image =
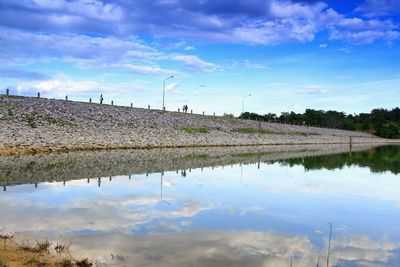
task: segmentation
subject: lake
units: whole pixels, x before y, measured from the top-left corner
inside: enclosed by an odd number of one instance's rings
[[[329,252],[329,266],[400,266],[400,146],[367,146],[327,145],[323,146],[294,146],[176,149],[69,153],[0,158],[0,174],[2,190],[0,194],[0,223],[9,231],[19,232],[21,237],[45,237],[55,240],[68,240],[72,242],[72,253],[77,257],[87,257],[109,266],[315,266],[326,266]]]

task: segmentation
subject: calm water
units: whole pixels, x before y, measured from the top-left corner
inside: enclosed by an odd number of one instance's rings
[[[148,266],[290,266],[292,260],[293,266],[316,266],[318,258],[325,267],[328,248],[329,222],[333,225],[330,262],[333,267],[339,260],[339,266],[400,266],[400,147],[377,147],[367,151],[308,157],[293,157],[289,159],[271,160],[249,159],[250,154],[242,154],[242,158],[223,166],[206,167],[200,168],[198,161],[207,158],[203,153],[186,158],[188,168],[171,171],[140,173],[74,179],[59,182],[25,183],[14,185],[10,181],[0,194],[0,223],[11,231],[18,231],[25,235],[44,236],[55,239],[64,238],[72,241],[73,254],[79,257],[88,257],[109,265]],[[117,261],[111,254],[121,256]],[[3,178],[8,174],[3,171]]]

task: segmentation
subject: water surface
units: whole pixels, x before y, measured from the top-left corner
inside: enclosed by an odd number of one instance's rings
[[[80,155],[77,160],[69,156],[55,156],[53,160],[39,157],[3,159],[0,163],[3,190],[0,194],[0,223],[10,231],[17,231],[24,235],[44,236],[55,239],[65,238],[73,242],[73,253],[79,257],[88,257],[109,265],[148,266],[291,266],[316,266],[319,257],[325,267],[328,248],[329,223],[332,223],[332,235],[330,265],[349,266],[400,266],[400,176],[400,150],[398,146],[351,149],[347,147],[324,148],[302,147],[295,149],[272,148],[237,150],[152,151],[150,157],[125,154]],[[118,260],[110,254],[122,256]]]

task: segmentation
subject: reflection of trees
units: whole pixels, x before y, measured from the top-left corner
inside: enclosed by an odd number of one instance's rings
[[[346,166],[357,165],[361,167],[369,167],[371,171],[379,173],[381,172],[390,171],[395,174],[400,173],[400,146],[385,146],[383,147],[377,147],[369,150],[343,154],[317,156],[300,158],[288,159],[277,161],[291,166],[296,165],[303,165],[306,170],[328,169],[329,170],[340,169]]]

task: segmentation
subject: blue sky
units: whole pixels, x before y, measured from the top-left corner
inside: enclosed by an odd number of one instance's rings
[[[14,94],[33,95],[39,90],[44,97],[62,98],[67,94],[70,99],[87,101],[90,97],[97,101],[101,92],[108,104],[112,99],[117,104],[126,105],[162,107],[162,80],[172,74],[176,77],[167,81],[165,105],[170,111],[186,104],[196,112],[240,114],[242,107],[242,96],[250,94],[245,100],[245,110],[260,113],[290,111],[303,112],[306,108],[339,110],[349,113],[367,112],[376,107],[393,108],[400,104],[400,0],[323,1],[289,0],[218,0],[139,0],[135,1],[115,0],[0,0],[0,89],[9,87]]]

